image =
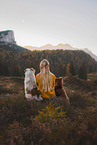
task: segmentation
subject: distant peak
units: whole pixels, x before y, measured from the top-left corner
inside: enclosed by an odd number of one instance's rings
[[[47,45],[43,45],[46,46],[54,46],[50,44],[45,44]]]
[[[65,46],[70,47],[74,48],[71,46],[71,45],[66,43]]]
[[[59,47],[65,45],[61,43],[57,45]]]
[[[84,50],[91,51],[87,48],[84,48]]]
[[[45,48],[52,47],[54,46],[50,44],[46,44],[46,45],[39,47],[41,48]]]

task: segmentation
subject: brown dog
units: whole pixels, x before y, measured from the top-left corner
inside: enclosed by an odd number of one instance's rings
[[[57,78],[56,77],[55,84],[55,93],[57,97],[61,97],[65,98],[68,103],[69,104],[70,104],[69,97],[68,97],[66,92],[63,86],[63,78],[61,77]]]

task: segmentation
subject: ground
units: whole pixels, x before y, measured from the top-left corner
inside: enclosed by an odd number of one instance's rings
[[[88,107],[92,105],[95,107],[96,106],[97,108],[97,73],[91,73],[89,74],[88,75],[88,80],[86,81],[87,80],[82,80],[75,76],[76,77],[70,77],[64,78],[64,86],[66,90],[69,97],[70,97],[71,103],[74,103],[74,99],[75,100],[78,106],[81,107],[81,106],[85,107],[87,107],[83,105],[87,105]]]
[[[14,77],[0,76],[0,97],[8,97],[19,96],[24,95],[24,86],[23,81],[24,83],[24,78],[22,77]]]
[[[25,145],[38,144],[43,145],[47,144],[48,145],[53,143],[53,145],[58,144],[65,145],[96,145],[97,141],[97,73],[92,73],[88,74],[88,81],[79,79],[77,76],[72,77],[72,76],[62,78],[64,79],[64,80],[63,84],[68,96],[70,100],[70,106],[66,105],[64,101],[64,98],[56,98],[55,100],[44,102],[31,101],[27,101],[24,96],[24,78],[22,77],[14,77],[0,76],[0,145],[10,144],[11,145],[17,145],[15,144],[21,145],[21,144]],[[54,112],[57,119],[51,119],[52,117],[44,123],[42,124],[36,120],[38,114],[40,113],[38,112],[43,110],[47,105],[51,110],[53,109],[52,115],[53,114]],[[60,116],[65,113],[66,111],[66,116],[64,116],[64,118],[59,121],[59,117],[58,117],[59,113],[60,113]],[[56,107],[60,107],[59,106],[63,108],[63,113],[61,109],[61,113],[56,111]],[[40,115],[40,119],[42,119],[41,117],[43,117],[48,114],[42,112],[42,116]],[[54,105],[54,108],[53,108],[48,104]],[[48,133],[48,139],[47,137],[46,133],[47,135]],[[33,130],[36,129],[36,131]],[[61,120],[61,125],[60,123]]]
[[[87,80],[82,80],[77,77],[78,76],[72,77],[73,76],[69,77],[64,77],[64,84],[63,84],[65,89],[67,93],[69,98],[70,98],[72,104],[73,103],[75,102],[72,102],[72,99],[77,99],[78,96],[79,100],[79,102],[81,105],[82,101],[81,103],[80,101],[88,100],[87,101],[89,104],[89,99],[91,100],[90,103],[95,106],[95,103],[97,103],[97,73],[92,73],[88,74],[88,80],[86,81]],[[14,77],[0,76],[0,97],[9,97],[24,96],[24,78],[22,77]],[[75,98],[72,97],[75,96]]]

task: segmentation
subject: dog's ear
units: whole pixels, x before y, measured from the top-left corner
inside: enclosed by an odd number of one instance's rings
[[[35,70],[36,69],[30,68],[34,73],[35,75]]]

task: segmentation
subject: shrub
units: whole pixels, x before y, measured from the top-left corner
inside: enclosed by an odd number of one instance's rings
[[[43,109],[41,110],[43,111],[39,111],[39,113],[36,117],[36,118],[38,121],[43,123],[50,120],[51,119],[61,119],[66,117],[66,113],[63,111],[61,106],[57,107],[53,107],[55,106],[50,103],[50,105],[48,105]]]

